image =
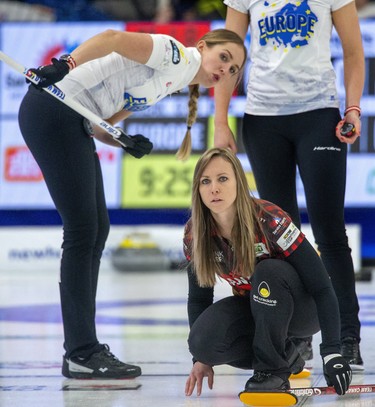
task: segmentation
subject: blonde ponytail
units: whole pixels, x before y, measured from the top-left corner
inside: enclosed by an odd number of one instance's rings
[[[199,92],[199,84],[189,85],[189,101],[188,103],[189,111],[187,119],[187,130],[185,134],[184,138],[179,149],[176,154],[177,159],[182,161],[186,161],[189,157],[191,153],[192,148],[191,131],[192,126],[195,122],[197,117],[198,104]]]

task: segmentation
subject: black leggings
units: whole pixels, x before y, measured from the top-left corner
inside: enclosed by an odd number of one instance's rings
[[[228,297],[214,303],[205,310],[192,325],[188,341],[190,352],[196,360],[211,366],[225,364],[244,369],[251,369],[281,373],[290,373],[290,356],[295,353],[294,346],[290,339],[297,337],[304,337],[312,335],[319,331],[319,325],[315,303],[312,297],[306,291],[295,269],[285,261],[273,259],[262,260],[256,267],[252,280],[251,298],[234,296]]]
[[[344,207],[346,176],[347,145],[339,141],[335,136],[335,127],[341,118],[338,109],[328,108],[293,115],[281,116],[261,116],[245,115],[243,125],[243,142],[253,170],[260,197],[276,204],[289,213],[297,227],[301,224],[296,191],[296,167],[298,167],[304,187],[308,214],[315,240],[321,255],[322,260],[331,278],[339,302],[341,325],[341,338],[348,336],[360,339],[359,305],[355,289],[355,277],[352,259],[345,228]]]
[[[79,355],[84,357],[96,350],[99,346],[96,334],[95,321],[95,302],[100,261],[109,230],[109,218],[105,200],[101,168],[93,139],[87,136],[84,130],[82,117],[49,95],[30,86],[22,102],[19,113],[19,125],[25,141],[41,170],[49,191],[63,222],[63,237],[61,265],[60,290],[65,342],[66,357]]]

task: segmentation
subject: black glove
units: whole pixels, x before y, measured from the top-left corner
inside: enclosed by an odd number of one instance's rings
[[[115,127],[123,134],[118,138],[114,138],[117,142],[121,144],[122,148],[128,153],[137,158],[141,158],[145,155],[150,153],[153,147],[153,143],[147,138],[142,135],[138,134],[133,136],[126,135],[120,127]],[[133,146],[128,146],[130,137]]]
[[[351,382],[352,376],[352,371],[348,363],[341,355],[337,353],[338,354],[330,354],[324,357],[323,358],[323,370],[326,381],[328,386],[334,386],[335,390],[338,395],[343,395],[348,389]]]
[[[38,68],[33,68],[29,70],[33,72],[41,79],[38,84],[34,86],[40,89],[47,87],[60,81],[68,74],[70,69],[68,63],[63,61],[57,60],[56,58],[52,58],[52,64],[50,65],[42,66]],[[30,81],[26,79],[26,82],[30,82]]]

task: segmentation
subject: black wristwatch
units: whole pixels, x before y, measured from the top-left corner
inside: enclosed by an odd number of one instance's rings
[[[64,54],[59,57],[59,59],[60,61],[65,62],[69,65],[70,69],[71,70],[75,68],[76,67],[76,63],[73,57],[69,54]]]

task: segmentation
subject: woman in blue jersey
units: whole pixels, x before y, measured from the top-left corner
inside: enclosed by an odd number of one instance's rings
[[[341,321],[342,353],[354,370],[363,370],[363,363],[359,349],[360,337],[359,305],[355,289],[355,277],[352,259],[345,228],[344,205],[346,178],[347,145],[355,142],[361,133],[360,103],[364,82],[364,57],[358,20],[354,0],[314,0],[269,2],[262,0],[224,0],[227,7],[226,28],[232,29],[244,39],[250,24],[251,44],[250,56],[251,62],[242,134],[243,142],[253,170],[260,198],[272,201],[288,212],[297,226],[301,227],[301,222],[296,193],[296,173],[297,165],[304,187],[307,209],[315,240],[324,264],[330,276],[339,302]],[[231,91],[230,87],[221,86],[215,90],[215,146],[230,147],[236,152],[234,139],[227,123],[227,114]],[[343,50],[345,97],[345,111],[343,120],[340,115],[335,75],[331,61],[330,42],[333,26],[339,35]],[[355,134],[348,138],[340,133],[344,122],[354,124]],[[300,344],[307,358],[312,357],[311,345],[308,339]]]
[[[198,91],[199,85],[210,88],[224,81],[237,82],[246,57],[246,50],[240,37],[229,30],[216,30],[208,33],[198,42],[196,47],[185,47],[171,36],[123,32],[108,30],[86,41],[70,54],[52,60],[52,64],[34,70],[41,79],[40,85],[30,87],[22,102],[19,113],[19,123],[22,134],[41,170],[52,198],[62,219],[64,232],[62,248],[60,290],[64,332],[64,350],[62,373],[67,378],[131,378],[141,375],[141,368],[121,362],[110,351],[108,346],[99,342],[96,335],[95,314],[96,295],[100,261],[109,230],[109,218],[105,200],[101,169],[93,138],[88,136],[87,129],[81,116],[41,89],[55,83],[65,93],[113,125],[129,117],[132,113],[148,108],[166,96],[189,85],[191,97],[188,121],[188,131],[179,156],[184,159],[189,153],[190,128],[196,118]],[[138,158],[151,151],[152,144],[145,136],[133,136],[135,144],[133,148],[124,147],[126,152]],[[101,129],[94,128],[90,135],[106,143],[122,147],[119,143]]]
[[[196,165],[193,179],[191,217],[185,228],[184,239],[184,251],[188,262],[188,312],[190,332],[188,341],[194,364],[186,384],[185,392],[189,397],[197,388],[197,395],[201,394],[204,376],[208,378],[208,385],[212,389],[214,377],[213,366],[226,364],[243,369],[253,369],[254,373],[245,386],[245,391],[255,391],[286,390],[290,389],[289,376],[302,370],[304,363],[291,339],[314,334],[320,329],[323,338],[320,347],[326,381],[341,395],[345,393],[351,381],[351,368],[340,353],[340,320],[337,300],[329,277],[317,253],[294,224],[288,214],[271,202],[251,197],[244,171],[238,158],[228,149],[213,148],[205,152]],[[214,287],[218,278],[230,283],[234,295],[214,302]]]

